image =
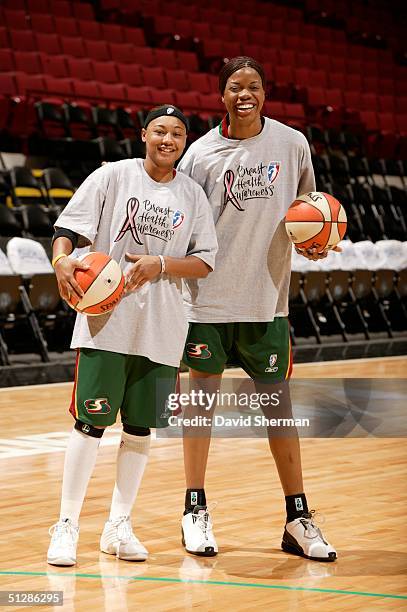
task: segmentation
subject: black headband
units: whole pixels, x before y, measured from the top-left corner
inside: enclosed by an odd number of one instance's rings
[[[189,128],[187,119],[183,113],[176,107],[171,105],[164,105],[150,111],[147,116],[144,122],[144,128],[146,129],[149,123],[153,120],[161,116],[167,116],[176,117],[185,124],[187,132]]]

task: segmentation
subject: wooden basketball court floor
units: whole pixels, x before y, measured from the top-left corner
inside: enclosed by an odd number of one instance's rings
[[[185,554],[180,542],[180,518],[183,508],[184,486],[181,439],[153,439],[150,459],[133,515],[135,532],[151,553],[146,563],[129,563],[98,552],[98,541],[108,511],[114,479],[116,449],[120,430],[111,431],[104,437],[82,514],[77,566],[73,568],[49,567],[45,560],[49,540],[48,529],[58,517],[61,478],[66,440],[72,424],[66,409],[71,390],[71,384],[50,385],[0,389],[0,403],[2,430],[0,444],[0,505],[1,535],[0,590],[64,591],[64,610],[92,611],[171,610],[270,610],[333,611],[407,610],[406,497],[406,442],[402,438],[303,439],[302,446],[305,486],[310,504],[325,517],[323,531],[337,549],[339,558],[336,563],[322,564],[291,556],[281,551],[280,546],[284,517],[284,500],[266,439],[213,439],[211,448],[206,489],[210,499],[219,501],[213,516],[221,552],[217,557],[205,559]],[[406,378],[407,357],[386,358],[300,365],[295,368],[295,377]]]

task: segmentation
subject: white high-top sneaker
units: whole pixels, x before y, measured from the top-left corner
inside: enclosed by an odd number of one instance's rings
[[[68,519],[59,520],[59,521],[50,528],[49,532],[52,537],[51,540],[47,555],[47,562],[52,565],[63,566],[72,566],[76,564],[76,551],[79,534],[79,528],[73,525],[72,521]]]
[[[133,533],[129,516],[123,516],[113,521],[108,520],[105,524],[100,543],[100,547],[101,551],[110,554],[115,555],[120,559],[130,561],[145,561],[148,556],[148,552]]]
[[[215,556],[218,552],[218,547],[212,529],[212,524],[210,516],[206,506],[195,506],[194,510],[184,515],[182,519],[182,542],[187,552],[197,555],[204,556]]]
[[[286,524],[281,546],[283,550],[312,560],[334,562],[337,558],[336,550],[326,541],[321,531],[314,523],[313,518],[314,510],[309,513],[305,513],[300,517]]]

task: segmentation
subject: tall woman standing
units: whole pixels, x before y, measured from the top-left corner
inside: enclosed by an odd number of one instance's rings
[[[303,134],[277,121],[263,117],[261,113],[265,98],[265,77],[263,67],[251,57],[237,57],[226,63],[219,74],[219,88],[227,113],[221,124],[193,143],[178,167],[202,186],[211,204],[215,222],[219,247],[216,271],[205,279],[187,281],[185,295],[190,326],[183,360],[189,366],[191,382],[195,387],[216,390],[219,386],[226,363],[232,361],[241,366],[256,383],[286,383],[284,411],[292,413],[287,382],[291,373],[291,354],[288,319],[288,294],[290,279],[292,245],[285,231],[283,219],[289,206],[300,193],[316,190],[309,146]],[[325,539],[316,525],[309,510],[303,484],[299,439],[296,431],[279,438],[269,432],[269,445],[277,467],[286,502],[286,522],[282,543],[282,549],[311,559],[333,562],[336,558],[336,551]],[[184,457],[186,476],[185,512],[182,521],[183,541],[187,551],[194,554],[211,556],[217,554],[218,549],[208,511],[204,486],[210,439],[210,428],[199,437],[184,435]],[[311,259],[325,257],[326,253],[301,253]]]

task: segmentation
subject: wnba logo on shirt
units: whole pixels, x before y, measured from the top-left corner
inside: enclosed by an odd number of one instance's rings
[[[93,399],[93,398],[85,401],[84,404],[86,409],[88,413],[95,414],[107,414],[111,412],[111,407],[108,402],[107,398],[99,398]]]
[[[209,350],[207,344],[202,344],[188,343],[186,349],[187,354],[189,357],[202,359],[206,359],[211,358],[212,354]]]
[[[280,167],[280,162],[274,161],[273,161],[269,163],[268,168],[267,175],[268,173],[268,179],[270,183],[274,182],[277,177],[279,173]]]
[[[182,223],[184,220],[185,216],[183,212],[179,210],[176,210],[173,215],[172,226],[173,224],[173,229],[175,229],[179,227]]]

